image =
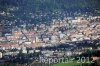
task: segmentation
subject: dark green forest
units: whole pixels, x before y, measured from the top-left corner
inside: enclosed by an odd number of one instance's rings
[[[27,8],[30,9],[31,7],[31,11],[33,8],[34,11],[39,10],[44,11],[42,10],[47,11],[52,11],[56,9],[60,10],[64,10],[74,8],[80,9],[85,8],[97,9],[100,10],[100,6],[99,3],[100,5],[100,0],[0,0],[0,9],[6,8],[5,9],[12,6],[17,6],[27,9]]]
[[[0,0],[0,13],[5,12],[4,13],[6,14],[4,15],[2,15],[0,14],[0,21],[4,19],[5,21],[5,19],[9,21],[15,21],[13,20],[21,18],[19,19],[24,20],[25,20],[29,22],[29,19],[31,23],[35,22],[34,23],[40,22],[49,21],[53,18],[62,18],[67,16],[71,16],[69,15],[73,16],[73,13],[77,12],[78,13],[84,13],[88,12],[93,14],[94,15],[99,15],[100,13],[100,0]],[[46,15],[41,17],[42,16],[39,15]],[[70,13],[72,14],[67,14]],[[18,19],[17,21],[19,22]]]

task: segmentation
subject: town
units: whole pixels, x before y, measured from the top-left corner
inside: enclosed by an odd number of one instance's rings
[[[52,22],[47,24],[46,23],[36,24],[37,25],[31,24],[26,25],[28,24],[19,25],[22,27],[14,26],[13,25],[12,29],[8,29],[10,28],[9,25],[2,25],[1,23],[0,30],[0,57],[1,59],[5,59],[13,62],[21,62],[20,60],[15,61],[13,60],[17,59],[21,57],[19,56],[21,53],[25,54],[24,57],[25,56],[24,58],[26,58],[27,62],[30,62],[27,59],[34,59],[38,57],[38,58],[43,56],[50,57],[61,57],[66,56],[79,55],[87,51],[87,49],[92,50],[94,50],[93,45],[97,46],[98,47],[94,49],[100,50],[100,46],[99,48],[100,42],[100,24],[99,19],[100,21],[100,16],[80,16],[82,17],[76,16],[78,17],[66,17],[63,19],[52,19]],[[60,46],[66,46],[66,48],[62,47],[63,48],[57,48]],[[87,47],[89,43],[90,45],[91,46]],[[4,29],[2,28],[8,28],[6,29],[2,30]],[[95,40],[99,40],[97,41],[95,43]],[[25,62],[24,59],[22,63]],[[85,41],[87,41],[86,45],[85,42]],[[24,55],[20,56],[22,57]],[[83,44],[82,43],[80,42],[83,42]],[[45,48],[48,47],[47,49]],[[82,47],[78,47],[80,46]],[[39,48],[40,46],[40,50]],[[83,47],[84,46],[86,47]],[[49,48],[50,47],[52,48]]]

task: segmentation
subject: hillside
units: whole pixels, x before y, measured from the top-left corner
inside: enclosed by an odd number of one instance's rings
[[[0,13],[0,21],[4,20],[2,19],[6,20],[5,19],[9,21],[14,21],[16,18],[18,23],[21,23],[18,21],[23,20],[27,22],[33,23],[44,22],[50,21],[53,18],[63,18],[67,16],[73,16],[73,13],[78,12],[83,13],[87,12],[91,13],[95,15],[99,15],[100,13],[99,14],[100,10],[100,5],[99,7],[100,0],[0,0],[0,11],[2,14],[3,10],[5,15],[1,15]],[[71,13],[70,15],[67,13]],[[20,20],[17,19],[19,19],[20,17]]]

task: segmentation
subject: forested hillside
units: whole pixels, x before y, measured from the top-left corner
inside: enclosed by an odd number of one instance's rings
[[[0,0],[0,13],[4,13],[2,14],[4,15],[0,14],[0,22],[3,18],[5,21],[5,19],[9,21],[14,21],[15,19],[26,20],[26,22],[30,22],[29,21],[32,23],[42,22],[51,20],[53,18],[61,18],[59,17],[63,18],[63,17],[72,15],[73,17],[73,13],[77,12],[86,13],[84,12],[89,12],[93,14],[98,15],[100,14],[100,0]],[[19,22],[19,20],[16,21]],[[67,14],[70,13],[72,14]]]

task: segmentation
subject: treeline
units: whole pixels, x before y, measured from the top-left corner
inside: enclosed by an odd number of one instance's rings
[[[100,1],[100,0],[0,0],[0,8],[6,7],[4,8],[11,6],[17,6],[25,8],[26,7],[27,9],[27,7],[32,9],[29,10],[34,10],[35,11],[39,10],[44,11],[53,11],[57,9],[58,10],[74,9],[76,8],[77,9],[88,8],[95,9],[93,10],[98,9],[99,11],[100,7],[99,5]]]

